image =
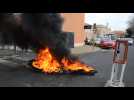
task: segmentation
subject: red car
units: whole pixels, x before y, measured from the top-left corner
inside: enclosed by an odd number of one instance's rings
[[[103,39],[105,40],[101,40],[100,45],[101,48],[113,48],[114,50],[116,43],[116,41],[108,39]]]

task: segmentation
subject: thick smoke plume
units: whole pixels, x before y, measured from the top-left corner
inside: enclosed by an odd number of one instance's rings
[[[128,27],[126,31],[127,32],[126,37],[133,37],[134,35],[134,15],[132,16],[131,16],[130,20],[128,22]]]
[[[0,16],[0,30],[1,40],[3,44],[11,44],[16,45],[23,49],[27,49],[29,48],[33,49],[37,52],[41,49],[47,47],[49,47],[51,51],[51,53],[56,56],[58,60],[61,60],[64,56],[66,57],[70,57],[70,52],[68,48],[67,50],[66,43],[66,33],[65,35],[62,31],[63,20],[60,15],[61,14],[53,13],[23,13],[19,15],[16,15],[12,13],[1,13]]]

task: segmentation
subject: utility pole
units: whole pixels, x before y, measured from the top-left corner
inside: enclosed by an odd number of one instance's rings
[[[93,39],[94,41],[96,36],[97,30],[96,23],[94,23],[93,26]],[[93,43],[93,50],[95,46],[95,40]]]
[[[109,23],[107,22],[106,26],[107,30],[107,34],[109,34]]]

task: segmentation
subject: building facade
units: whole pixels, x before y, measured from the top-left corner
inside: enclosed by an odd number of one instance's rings
[[[75,47],[84,45],[84,41],[86,37],[86,35],[84,31],[84,26],[85,14],[83,13],[61,13],[61,14],[64,19],[63,31],[68,32],[74,32],[74,45]]]
[[[87,37],[90,41],[94,36],[94,33],[92,27],[92,25],[85,23],[84,28],[85,33],[86,35],[86,39]]]
[[[85,33],[87,38],[90,40],[96,37],[96,35],[103,35],[111,33],[111,29],[107,26],[103,25],[99,25],[95,24],[94,25],[86,24],[84,26]]]
[[[104,25],[96,25],[97,32],[95,33],[100,34],[109,34],[111,31],[111,29]]]
[[[119,31],[113,31],[110,33],[117,35],[117,37],[120,37],[118,38],[123,37],[125,36],[125,32],[123,31],[117,30]]]

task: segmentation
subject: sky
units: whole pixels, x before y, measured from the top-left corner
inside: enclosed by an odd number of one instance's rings
[[[87,23],[93,25],[94,23],[98,24],[107,25],[107,23],[109,27],[113,30],[123,30],[123,31],[127,29],[128,25],[128,21],[132,18],[133,15],[134,17],[134,13],[86,13],[85,16],[85,23]]]

